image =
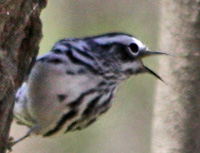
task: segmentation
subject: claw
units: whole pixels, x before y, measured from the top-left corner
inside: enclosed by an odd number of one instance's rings
[[[14,142],[14,138],[13,137],[9,137],[8,142],[6,146],[6,148],[8,151],[8,153],[11,153],[12,151],[12,147],[15,143]]]
[[[13,151],[12,150],[12,147],[19,142],[30,136],[30,134],[37,128],[35,127],[34,127],[30,129],[29,130],[25,135],[20,138],[16,140],[15,141],[13,137],[10,137],[9,139],[6,147],[9,152]]]

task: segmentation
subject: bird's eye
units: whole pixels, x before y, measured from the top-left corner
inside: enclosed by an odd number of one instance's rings
[[[139,50],[139,48],[137,44],[133,43],[132,42],[129,46],[129,48],[132,54],[133,53],[134,55],[138,54]]]

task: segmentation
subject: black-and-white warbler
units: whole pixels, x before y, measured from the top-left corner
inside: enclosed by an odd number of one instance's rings
[[[30,129],[25,136],[12,143],[14,144],[19,141],[30,135],[41,135],[45,137],[76,130],[80,130],[89,126],[102,114],[106,112],[111,106],[114,95],[118,85],[131,76],[137,74],[147,72],[152,74],[159,79],[162,80],[158,75],[142,64],[141,59],[146,56],[161,54],[166,54],[166,53],[154,51],[149,51],[141,41],[128,34],[122,33],[110,33],[91,37],[72,39],[63,39],[56,43],[50,52],[38,58],[35,63],[28,77],[16,94],[16,98],[14,110],[14,115],[18,122],[29,127]]]

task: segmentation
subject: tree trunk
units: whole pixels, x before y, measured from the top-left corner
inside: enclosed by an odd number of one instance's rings
[[[24,78],[35,58],[38,52],[39,47],[38,47],[40,40],[42,36],[41,29],[41,22],[39,16],[42,8],[44,8],[46,4],[46,0],[0,0],[0,153],[5,153],[6,149],[6,145],[8,141],[10,125],[12,120],[12,110],[14,102],[14,96],[17,89],[21,84]]]
[[[160,64],[160,73],[166,81],[168,85],[158,83],[155,107],[154,108],[154,117],[152,139],[152,153],[200,153],[200,0],[162,0],[161,33],[161,38],[160,49],[173,54],[176,57],[161,57],[159,62]]]

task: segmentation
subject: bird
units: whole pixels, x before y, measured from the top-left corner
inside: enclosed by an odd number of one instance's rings
[[[109,110],[113,102],[114,97],[119,85],[132,76],[148,72],[163,82],[162,78],[149,68],[144,65],[142,61],[143,58],[154,55],[169,55],[168,53],[157,51],[150,51],[141,41],[130,34],[119,32],[112,32],[99,35],[91,36],[80,38],[68,38],[58,41],[49,52],[37,58],[25,80],[18,90],[16,94],[14,109],[14,116],[18,124],[27,126],[29,130],[27,132],[24,136],[12,142],[13,145],[30,136],[35,135],[40,135],[44,137],[48,137],[78,130],[81,130],[89,126],[93,123],[103,114]]]

